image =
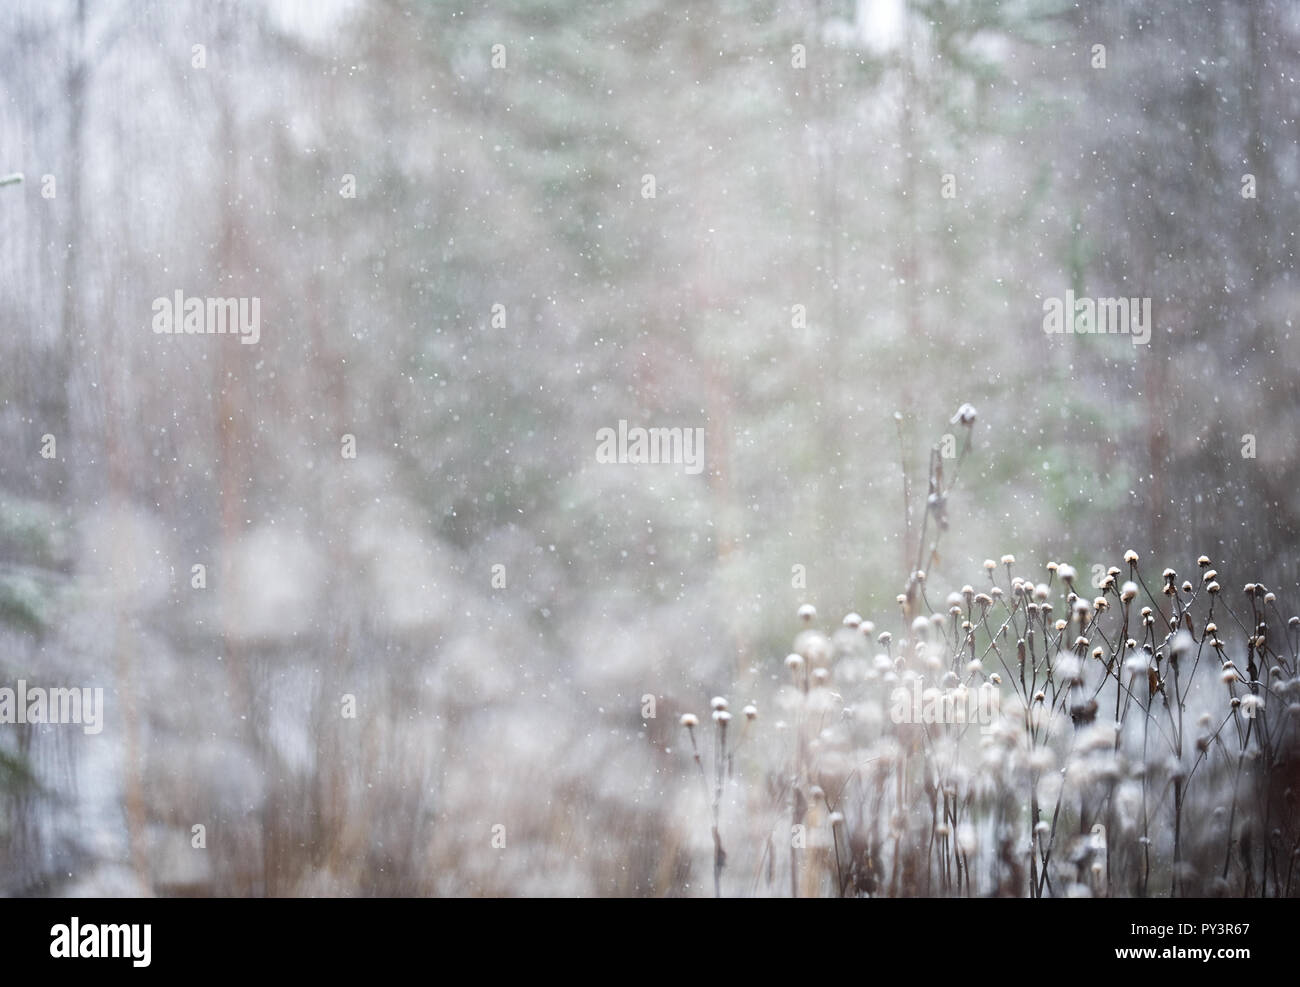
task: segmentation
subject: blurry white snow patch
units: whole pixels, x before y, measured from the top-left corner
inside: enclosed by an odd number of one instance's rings
[[[232,633],[245,640],[264,640],[289,637],[308,628],[312,622],[320,591],[324,560],[304,537],[263,525],[241,538],[233,547],[230,572],[231,586],[226,589],[238,620],[233,621]]]
[[[445,619],[451,606],[446,594],[452,562],[447,549],[433,536],[423,531],[413,519],[419,514],[414,507],[397,498],[385,498],[367,505],[354,522],[353,552],[363,564],[366,575],[367,611],[373,620],[396,631],[417,630]]]
[[[135,612],[143,611],[164,599],[172,587],[172,556],[161,523],[128,505],[104,506],[92,512],[81,527],[82,551],[82,591],[93,597],[112,599],[114,608]]]
[[[832,18],[825,23],[822,30],[823,41],[831,45],[848,48],[861,48],[876,54],[885,54],[898,48],[903,40],[906,13],[905,0],[857,0],[853,23],[841,18]]]

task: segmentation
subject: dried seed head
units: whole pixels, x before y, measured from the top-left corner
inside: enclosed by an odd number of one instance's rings
[[[1033,699],[1034,703],[1041,703],[1045,702],[1046,696],[1044,691],[1040,690],[1035,693]]]
[[[1000,686],[1001,682],[1001,677],[999,673],[993,672],[989,677],[989,682],[996,686]]]
[[[1053,573],[1057,572],[1058,568],[1058,564],[1054,561],[1049,561],[1046,566],[1047,571]]]
[[[860,615],[855,612],[851,612],[844,616],[842,621],[843,625],[852,629],[856,629],[861,625],[862,619]]]
[[[697,726],[699,721],[697,716],[691,713],[686,713],[681,715],[680,720],[681,725],[689,730]]]
[[[888,631],[883,631],[878,637],[878,642],[882,645],[888,645],[892,640],[892,634]]]
[[[1153,612],[1151,608],[1147,606],[1144,606],[1141,611],[1141,616],[1144,618],[1150,617]]]
[[[1006,554],[1001,557],[1001,563],[1005,566],[1015,565],[1015,556],[1010,554]]]
[[[797,613],[798,617],[806,623],[811,622],[816,616],[816,610],[814,606],[810,604],[804,604],[799,607]]]
[[[1172,582],[1176,580],[1176,571],[1171,568],[1167,568],[1163,571],[1162,575],[1165,581]]]
[[[1058,619],[1054,625],[1054,629],[1059,633],[1064,632],[1068,625],[1066,620],[1062,619]]]
[[[724,728],[731,718],[731,714],[723,708],[719,710],[715,710],[712,715],[715,722],[719,723],[720,726]]]
[[[743,714],[749,722],[757,719],[758,713],[756,706],[752,704],[748,704],[742,709]]]
[[[1193,584],[1189,581],[1184,581],[1181,588],[1184,593],[1191,593],[1193,590]]]
[[[1217,570],[1213,569],[1209,569],[1204,572],[1202,577],[1203,583],[1207,583],[1217,578]]]
[[[1205,631],[1207,635],[1213,636],[1217,634],[1217,624],[1213,622],[1206,623]]]
[[[1270,591],[1265,593],[1264,600],[1265,604],[1275,604],[1276,597],[1274,593]]]
[[[993,586],[989,591],[990,595],[996,600],[1001,599],[1005,593],[999,586]]]
[[[1220,584],[1216,581],[1212,581],[1206,588],[1210,594],[1217,594],[1220,590]]]
[[[991,572],[996,569],[997,563],[991,559],[987,559],[983,561],[983,566],[987,571]]]
[[[1109,601],[1104,597],[1099,596],[1094,600],[1093,605],[1096,610],[1100,612],[1109,608]]]
[[[865,636],[871,637],[875,631],[875,626],[872,621],[864,620],[859,626],[859,631]]]
[[[1136,565],[1139,560],[1138,553],[1130,549],[1124,553],[1124,561],[1131,566]]]
[[[724,697],[716,696],[711,699],[710,703],[711,709],[715,711],[726,710],[729,708],[729,703]]]
[[[1122,586],[1120,595],[1123,602],[1128,603],[1137,597],[1138,589],[1137,584],[1131,581],[1127,581]]]
[[[1109,576],[1114,577],[1120,575],[1121,571],[1118,567],[1110,566],[1107,571]]]
[[[1058,570],[1058,574],[1065,583],[1070,584],[1075,580],[1077,574],[1075,569],[1072,565],[1066,564],[1061,564]]]
[[[1047,600],[1050,595],[1050,589],[1046,583],[1040,583],[1035,586],[1033,592],[1034,598],[1040,602]]]
[[[787,655],[784,663],[787,668],[796,672],[804,666],[804,659],[798,654],[792,653]]]
[[[1197,560],[1197,565],[1203,568],[1207,567],[1211,565],[1211,561],[1208,556],[1202,555]]]

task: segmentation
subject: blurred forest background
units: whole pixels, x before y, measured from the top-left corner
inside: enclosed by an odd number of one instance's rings
[[[0,173],[24,172],[0,197],[0,683],[104,686],[107,725],[97,737],[68,726],[0,726],[0,892],[11,894],[676,894],[693,865],[667,793],[685,771],[674,715],[731,686],[738,669],[778,670],[805,600],[831,617],[853,608],[887,625],[915,554],[928,454],[963,401],[980,411],[931,584],[974,582],[984,556],[1113,565],[1126,548],[1184,572],[1203,551],[1233,580],[1262,579],[1292,608],[1300,587],[1296,372],[1299,6],[1283,1],[1209,3],[1028,0],[754,0],[678,6],[653,2],[18,2],[0,10]],[[1152,341],[1043,334],[1042,301],[1065,293],[1152,297]],[[261,341],[153,334],[151,302],[175,293],[261,298]],[[595,431],[618,424],[705,428],[705,472],[595,462]]]

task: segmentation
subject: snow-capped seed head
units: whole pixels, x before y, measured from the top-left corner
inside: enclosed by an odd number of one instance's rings
[[[793,671],[797,671],[803,667],[804,663],[804,659],[798,654],[792,653],[787,655],[784,663],[787,668]]]
[[[984,568],[990,572],[996,569],[997,563],[992,559],[986,559],[983,563]]]
[[[949,608],[949,615],[956,618],[962,617],[963,611],[961,607],[957,605],[954,605]]]
[[[1240,697],[1235,697],[1235,696],[1230,699],[1230,704],[1231,708],[1236,709],[1240,708],[1241,702]]]
[[[1246,583],[1243,588],[1244,595],[1253,596],[1257,585],[1253,583]]]
[[[844,814],[838,811],[833,811],[828,817],[829,824],[833,827],[842,827],[845,822]]]
[[[798,609],[797,614],[799,618],[806,623],[811,622],[816,616],[816,610],[814,606],[810,604],[803,604]]]
[[[861,625],[862,619],[858,613],[854,612],[850,612],[844,616],[842,622],[844,626],[852,629],[856,629]]]
[[[875,631],[875,626],[873,622],[865,619],[859,626],[858,630],[865,636],[871,637]]]
[[[825,668],[816,668],[813,673],[813,679],[816,684],[823,685],[829,680],[829,670]]]
[[[1053,626],[1058,633],[1063,632],[1067,627],[1067,621],[1063,619],[1058,619]]]
[[[1238,677],[1236,669],[1225,665],[1221,673],[1221,680],[1226,684],[1230,684],[1236,682]]]
[[[896,602],[900,605],[905,605],[907,601],[906,595],[901,593],[896,595]]]
[[[1216,581],[1212,581],[1205,589],[1211,594],[1217,594],[1220,590],[1220,584]]]
[[[1198,718],[1198,726],[1202,729],[1208,729],[1212,724],[1212,718],[1210,713],[1204,711]]]
[[[1119,568],[1111,565],[1107,571],[1108,575],[1112,577],[1116,577],[1122,572]]]
[[[749,722],[756,719],[758,715],[758,711],[755,705],[749,704],[742,709],[743,714]]]
[[[1075,580],[1077,574],[1075,569],[1072,565],[1066,564],[1061,564],[1058,570],[1058,574],[1065,583],[1070,584]]]
[[[1093,649],[1092,655],[1094,659],[1101,660],[1106,652],[1101,647],[1097,647]]]
[[[1039,689],[1035,694],[1033,699],[1034,703],[1038,703],[1040,704],[1044,702],[1046,698],[1045,692]]]
[[[1265,704],[1264,697],[1258,694],[1251,693],[1246,695],[1241,698],[1241,709],[1242,713],[1249,717],[1254,717],[1258,711],[1264,708]]]
[[[689,713],[681,714],[680,721],[681,725],[689,730],[699,725],[698,724],[698,718],[695,714]]]
[[[913,575],[914,580],[919,583],[924,583],[926,580],[926,572],[923,570],[916,570]]]
[[[1274,604],[1276,600],[1276,597],[1274,593],[1270,591],[1265,593],[1264,600],[1265,604]]]
[[[1193,590],[1193,584],[1189,581],[1185,580],[1183,583],[1181,588],[1184,593],[1191,593]]]
[[[1207,635],[1213,636],[1217,634],[1217,624],[1213,622],[1206,623],[1205,631]]]
[[[716,696],[711,699],[710,703],[711,709],[715,711],[726,710],[729,708],[729,703],[724,697]]]
[[[999,586],[994,586],[989,590],[989,594],[996,600],[1001,599],[1005,593]]]
[[[1001,682],[1001,677],[999,673],[994,672],[989,676],[989,680],[992,684],[996,686],[1000,686]]]
[[[878,642],[882,645],[888,645],[892,640],[892,634],[888,631],[882,631],[878,638]]]
[[[1143,618],[1147,618],[1153,615],[1152,608],[1148,606],[1144,606],[1141,611],[1141,615]]]
[[[1176,580],[1176,571],[1171,568],[1164,569],[1162,574],[1163,578],[1166,582],[1172,582]]]
[[[1217,577],[1217,570],[1213,569],[1209,569],[1203,573],[1202,577],[1203,583],[1207,583],[1213,580]]]
[[[985,608],[992,606],[993,602],[993,598],[985,593],[981,592],[976,594],[974,598],[974,602]]]
[[[1120,595],[1123,602],[1128,603],[1135,599],[1138,593],[1138,589],[1137,584],[1132,581],[1127,581],[1122,586]]]
[[[982,662],[977,659],[973,659],[967,663],[967,670],[968,674],[973,675],[979,674],[983,668]]]
[[[968,403],[963,403],[950,420],[950,424],[961,424],[968,427],[973,425],[976,420],[977,414],[976,409]]]
[[[1098,611],[1105,611],[1109,606],[1108,600],[1104,597],[1099,596],[1093,600],[1093,608]]]
[[[1293,616],[1288,619],[1288,627],[1293,630],[1300,629],[1300,616]]]
[[[913,619],[911,627],[913,635],[919,639],[923,639],[928,636],[931,626],[930,619],[924,616],[918,616]]]
[[[1056,573],[1059,567],[1055,561],[1049,561],[1046,566],[1047,571],[1052,573]]]
[[[973,598],[975,592],[973,586],[967,584],[962,587],[960,592],[962,597],[969,603]]]
[[[1131,566],[1136,564],[1139,560],[1138,553],[1130,549],[1124,553],[1124,561]]]
[[[1034,587],[1033,594],[1035,599],[1040,602],[1047,600],[1050,595],[1050,589],[1046,583],[1039,583]]]
[[[1134,639],[1128,638],[1125,642],[1125,647],[1130,650],[1136,649],[1137,643]]]
[[[712,716],[714,721],[723,727],[731,720],[731,714],[725,709],[714,710]]]
[[[1002,565],[1007,566],[1015,565],[1015,557],[1011,554],[1004,554],[1001,558]]]

